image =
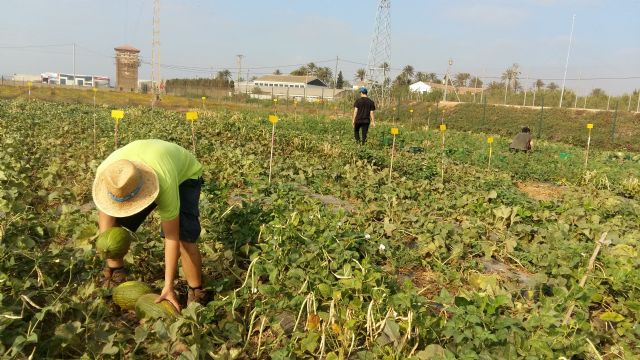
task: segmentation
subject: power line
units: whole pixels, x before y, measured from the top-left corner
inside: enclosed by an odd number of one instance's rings
[[[33,48],[37,48],[58,47],[65,47],[73,45],[72,43],[68,43],[64,44],[58,44],[38,45],[21,45],[15,46],[6,45],[8,46],[0,45],[0,48],[5,49],[14,49]]]
[[[69,52],[46,51],[46,50],[39,51],[34,49],[42,49],[60,47],[68,47],[73,46],[72,42],[67,44],[18,45],[0,45],[0,49],[17,50],[23,50],[46,54],[68,55]],[[213,70],[236,70],[238,66],[216,66],[212,67],[192,66],[173,64],[159,64],[162,68],[187,72],[200,73],[209,73]],[[304,66],[312,62],[317,64],[335,62],[335,58],[322,60],[312,61],[301,63],[273,65],[247,66],[242,67],[246,70],[252,70],[252,74],[256,75],[265,74],[271,74],[267,72],[262,73],[254,70],[279,69]],[[621,80],[636,80],[640,79],[640,75],[624,75],[622,76],[599,76],[566,78],[566,80],[573,81]],[[76,44],[76,48],[86,53],[105,58],[115,59],[115,55],[108,55],[84,46]],[[528,75],[530,80],[559,81],[564,78]],[[340,56],[340,62],[356,65],[367,66],[367,63],[346,59]],[[478,75],[478,79],[502,79],[502,75]],[[150,61],[141,60],[141,64],[147,65],[151,65]],[[402,68],[394,68],[392,67],[388,70],[395,71],[402,71]],[[416,69],[416,72],[430,73],[429,71]]]

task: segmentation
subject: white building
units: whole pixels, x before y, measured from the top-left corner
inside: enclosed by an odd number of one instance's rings
[[[84,75],[77,75],[60,73],[46,72],[40,75],[40,80],[43,84],[62,85],[71,85],[87,87],[110,87],[110,79],[104,76]]]
[[[334,94],[337,96],[344,89],[336,89],[330,88],[322,81],[314,76],[278,75],[266,75],[258,78],[253,81],[240,82],[234,91],[239,94],[247,94],[254,98],[268,99],[273,98],[292,99],[303,100],[333,100]]]
[[[433,90],[432,89],[431,85],[421,81],[419,81],[410,85],[409,84],[409,89],[411,92],[418,93],[429,93]]]

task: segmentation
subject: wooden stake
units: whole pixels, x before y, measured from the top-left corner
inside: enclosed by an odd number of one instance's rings
[[[114,139],[115,149],[119,148],[118,147],[118,133],[119,123],[119,119],[116,119],[116,121],[114,131]]]
[[[185,113],[186,120],[190,122],[192,139],[192,147],[194,155],[196,154],[196,139],[195,132],[194,123],[198,118],[198,113],[193,111],[192,111]]]
[[[124,116],[124,111],[122,110],[112,110],[111,115],[111,117],[115,120],[114,135],[114,141],[115,149],[119,148],[118,147],[118,134],[119,122]]]
[[[603,245],[607,245],[611,242],[606,241],[606,238],[609,232],[603,232],[599,240],[597,241],[596,246],[592,255],[588,263],[588,266],[586,271],[579,283],[580,288],[584,288],[587,279],[589,274],[590,274],[594,267],[596,258],[602,246]],[[573,311],[575,307],[575,302],[572,302],[565,315],[563,320],[562,325],[566,325],[569,321],[571,317]]]

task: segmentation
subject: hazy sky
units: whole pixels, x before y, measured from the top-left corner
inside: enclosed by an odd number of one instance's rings
[[[488,77],[497,76],[514,62],[520,65],[525,86],[529,86],[535,78],[551,79],[561,84],[567,52],[572,15],[577,14],[567,78],[634,78],[613,80],[567,80],[567,86],[583,93],[596,86],[617,94],[640,87],[640,0],[391,0],[391,66],[396,70],[410,63],[418,71],[445,73],[448,58],[455,60],[451,72],[468,72]],[[236,77],[236,54],[243,54],[243,78],[248,67],[252,76],[270,72],[277,68],[286,73],[296,68],[290,65],[311,62],[334,69],[336,56],[340,57],[339,68],[348,80],[352,80],[356,69],[367,62],[377,5],[377,0],[283,0],[279,1],[257,0],[161,0],[161,63],[191,67],[189,71],[166,67],[161,70],[162,78],[210,76],[211,70],[230,69]],[[76,73],[102,75],[114,77],[113,47],[127,43],[140,49],[143,60],[150,61],[151,55],[153,0],[0,0],[2,4],[0,27],[0,74],[55,72],[72,72],[72,43],[76,44]],[[150,78],[150,65],[142,64],[140,78]],[[26,46],[60,45],[45,47]]]

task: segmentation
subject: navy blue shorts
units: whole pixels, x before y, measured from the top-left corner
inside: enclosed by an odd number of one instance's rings
[[[179,222],[179,229],[180,241],[195,243],[199,237],[201,231],[201,227],[199,219],[199,199],[202,186],[204,182],[202,178],[197,179],[189,179],[183,182],[179,186],[180,207]],[[128,229],[134,233],[158,204],[152,203],[147,208],[136,214],[126,217],[116,218],[116,223],[120,226]],[[161,238],[165,236],[161,229]]]

